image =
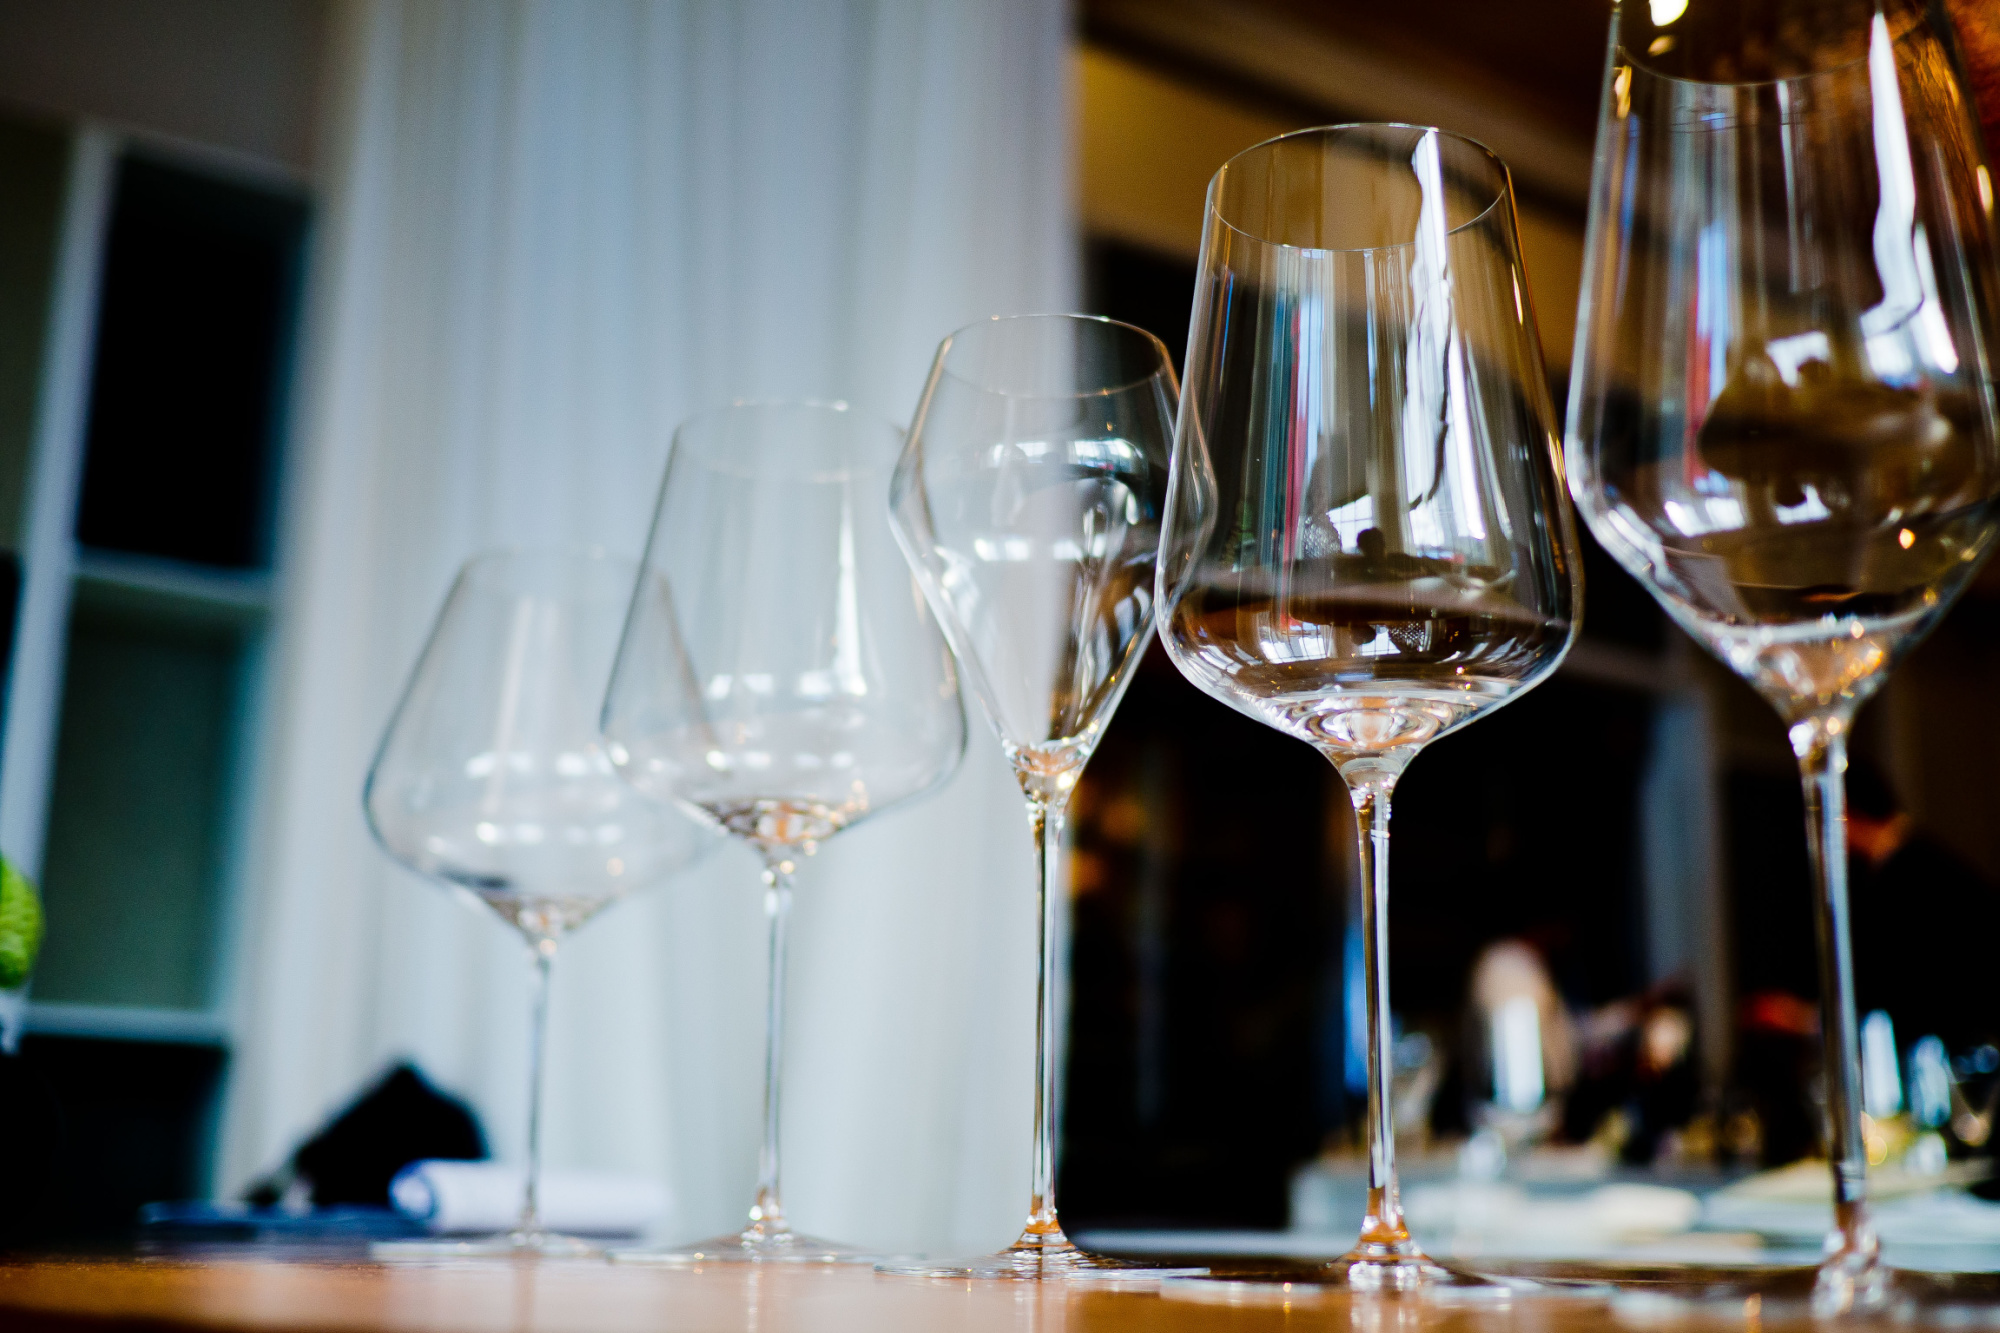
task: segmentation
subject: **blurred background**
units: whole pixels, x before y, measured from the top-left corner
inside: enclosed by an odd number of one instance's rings
[[[477,1114],[497,1155],[515,1153],[524,1068],[518,946],[368,845],[358,794],[371,749],[456,563],[489,545],[588,540],[635,553],[676,420],[741,395],[832,395],[906,422],[937,339],[984,314],[1075,307],[1135,322],[1184,347],[1206,180],[1232,153],[1286,129],[1351,118],[1433,123],[1483,139],[1513,166],[1536,317],[1558,401],[1566,384],[1608,8],[1597,0],[1387,6],[1336,0],[1025,0],[988,4],[452,4],[437,0],[0,0],[0,542],[18,562],[0,776],[0,852],[42,885],[48,923],[6,1096],[44,1138],[32,1238],[122,1232],[146,1201],[238,1196],[396,1062],[409,1061]],[[1593,546],[1584,636],[1552,681],[1425,755],[1398,791],[1392,920],[1400,1116],[1415,1180],[1540,1155],[1587,1179],[1717,1180],[1816,1151],[1813,943],[1795,767],[1776,716],[1684,636]],[[1352,1229],[1361,1085],[1351,812],[1339,780],[1317,755],[1201,696],[1154,650],[1087,773],[1073,809],[1071,976],[1060,1194],[1070,1228]],[[966,770],[932,803],[861,829],[801,873],[787,1135],[793,1221],[888,1248],[988,1248],[1013,1233],[1025,1194],[1033,961],[1030,849],[998,747],[976,724]],[[1898,1116],[1902,1070],[1922,1037],[1942,1039],[1953,1099],[1932,1123],[1954,1161],[1983,1155],[2000,1080],[2000,1004],[1990,978],[2000,846],[1990,775],[2000,732],[2000,584],[1987,575],[1866,710],[1856,748],[1857,920],[1864,1006],[1891,1014]],[[677,1236],[730,1227],[754,1177],[762,912],[748,858],[734,850],[618,909],[557,972],[550,1160],[652,1176],[672,1190]]]

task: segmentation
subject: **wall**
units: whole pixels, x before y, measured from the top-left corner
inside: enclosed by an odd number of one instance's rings
[[[0,4],[0,101],[60,119],[99,119],[244,154],[306,174],[315,166],[317,104],[331,9],[330,0],[7,0]]]

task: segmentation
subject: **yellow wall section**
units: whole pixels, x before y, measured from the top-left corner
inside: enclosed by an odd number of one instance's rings
[[[1228,157],[1264,139],[1310,123],[1254,112],[1102,49],[1082,45],[1073,58],[1078,145],[1075,157],[1080,218],[1087,234],[1115,239],[1192,259],[1198,253],[1207,183]],[[1521,245],[1547,360],[1552,367],[1565,368],[1570,360],[1581,262],[1581,221],[1552,210],[1521,208]],[[1451,127],[1475,135],[1477,127]]]

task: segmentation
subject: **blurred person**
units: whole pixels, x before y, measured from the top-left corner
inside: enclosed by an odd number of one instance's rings
[[[1575,1025],[1555,986],[1543,955],[1528,942],[1511,937],[1489,944],[1476,959],[1469,980],[1465,1050],[1471,1058],[1466,1090],[1471,1095],[1474,1124],[1491,1123],[1522,1144],[1539,1138],[1560,1119],[1562,1100],[1575,1082],[1577,1065]]]
[[[1689,1123],[1697,1108],[1699,1083],[1694,1066],[1694,1032],[1690,1001],[1683,982],[1673,979],[1642,994],[1611,1002],[1588,1013],[1580,1026],[1580,1069],[1576,1087],[1565,1110],[1564,1137],[1572,1141],[1604,1139],[1628,1165],[1652,1164],[1666,1143]]]
[[[1739,1010],[1733,1088],[1755,1130],[1755,1149],[1760,1166],[1778,1167],[1821,1151],[1820,1111],[1813,1097],[1819,1075],[1818,1014],[1815,1005],[1781,990],[1766,990],[1746,997]]]
[[[1850,856],[1850,917],[1859,1015],[1879,1009],[1890,1014],[1900,1045],[1906,1048],[1926,1035],[1937,1035],[1956,1053],[2000,1037],[2000,995],[1989,983],[1994,948],[2000,947],[2000,891],[1967,861],[1917,826],[1878,767],[1864,759],[1856,759],[1847,774],[1847,844]]]

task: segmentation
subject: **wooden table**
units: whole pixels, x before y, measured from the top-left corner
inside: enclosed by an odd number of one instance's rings
[[[2000,1287],[1917,1281],[1916,1299],[1880,1318],[1814,1326],[1799,1306],[1770,1298],[1715,1297],[1691,1306],[1646,1289],[1618,1294],[1523,1295],[1465,1304],[1362,1296],[1316,1287],[1147,1291],[889,1278],[868,1270],[732,1267],[672,1271],[584,1261],[467,1262],[414,1265],[212,1254],[205,1256],[0,1262],[0,1330],[10,1333],[79,1333],[83,1330],[384,1330],[401,1333],[877,1333],[940,1329],[966,1333],[1199,1333],[1337,1329],[1347,1333],[1566,1333],[1605,1329],[2000,1328]]]

